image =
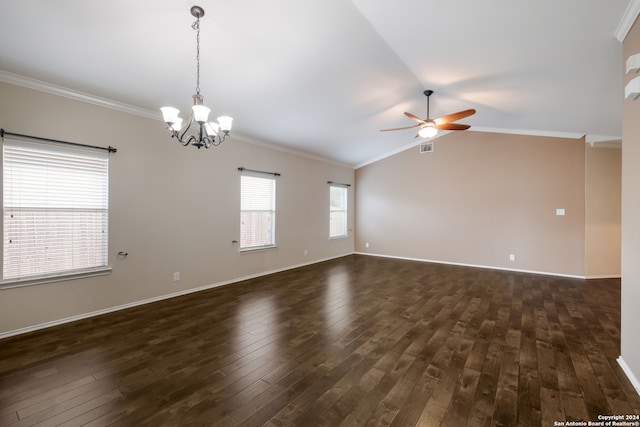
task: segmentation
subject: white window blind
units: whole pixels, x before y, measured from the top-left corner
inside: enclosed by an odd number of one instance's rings
[[[106,153],[42,144],[5,140],[3,147],[3,281],[52,277],[79,273],[106,267],[108,262],[108,158]]]
[[[241,175],[241,220],[240,249],[256,249],[275,246],[275,201],[276,181],[272,178],[266,178],[249,175]]]
[[[347,237],[347,187],[341,186],[329,185],[330,193],[330,238],[343,237]]]

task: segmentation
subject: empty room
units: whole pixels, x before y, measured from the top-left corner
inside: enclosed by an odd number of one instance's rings
[[[490,1],[227,0],[131,2],[0,0],[0,135],[2,142],[2,278],[0,282],[0,426],[19,426],[640,426],[640,142],[640,0]]]

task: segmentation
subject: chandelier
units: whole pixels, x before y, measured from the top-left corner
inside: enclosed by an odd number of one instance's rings
[[[196,72],[196,92],[193,96],[193,103],[191,115],[189,120],[183,127],[183,119],[178,116],[179,110],[172,107],[162,107],[163,120],[166,122],[171,133],[172,138],[176,138],[182,146],[193,145],[199,149],[203,147],[207,148],[220,145],[226,138],[229,134],[232,124],[232,118],[228,116],[221,116],[217,118],[217,122],[208,122],[208,116],[211,110],[203,104],[203,98],[200,94],[200,19],[205,14],[203,8],[196,6],[191,6],[190,12],[197,20],[190,26],[197,32],[196,41],[197,41],[196,58],[197,65]]]

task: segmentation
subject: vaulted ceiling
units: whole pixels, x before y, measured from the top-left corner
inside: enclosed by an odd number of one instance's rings
[[[237,138],[267,142],[351,165],[362,164],[416,142],[414,130],[381,133],[380,129],[413,125],[403,114],[404,110],[426,117],[425,89],[432,89],[431,117],[475,107],[477,114],[464,120],[475,131],[521,132],[615,139],[621,135],[622,83],[622,49],[614,34],[630,0],[585,1],[581,0],[396,0],[392,1],[374,0],[156,0],[148,2],[125,0],[0,0],[0,70],[148,110],[153,117],[162,105],[173,105],[187,112],[195,89],[195,34],[189,9],[194,4],[204,7],[206,15],[201,19],[201,91],[214,116],[225,114],[235,117],[233,133]]]

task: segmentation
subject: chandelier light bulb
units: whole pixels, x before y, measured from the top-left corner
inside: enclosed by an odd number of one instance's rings
[[[162,107],[161,110],[163,117],[164,121],[168,123],[175,123],[178,118],[179,110],[173,107]]]
[[[210,112],[209,108],[203,105],[195,105],[193,106],[192,107],[194,116],[194,120],[199,123],[206,123],[208,120],[208,116]]]
[[[215,122],[209,122],[205,124],[205,129],[208,135],[212,136],[216,136],[217,135],[220,128],[219,124]]]
[[[220,126],[220,129],[224,132],[228,132],[231,130],[233,118],[228,116],[221,116],[217,118],[217,120]]]
[[[182,127],[182,125],[183,119],[178,117],[173,120],[175,121],[170,124],[170,127],[173,131],[178,132]]]

